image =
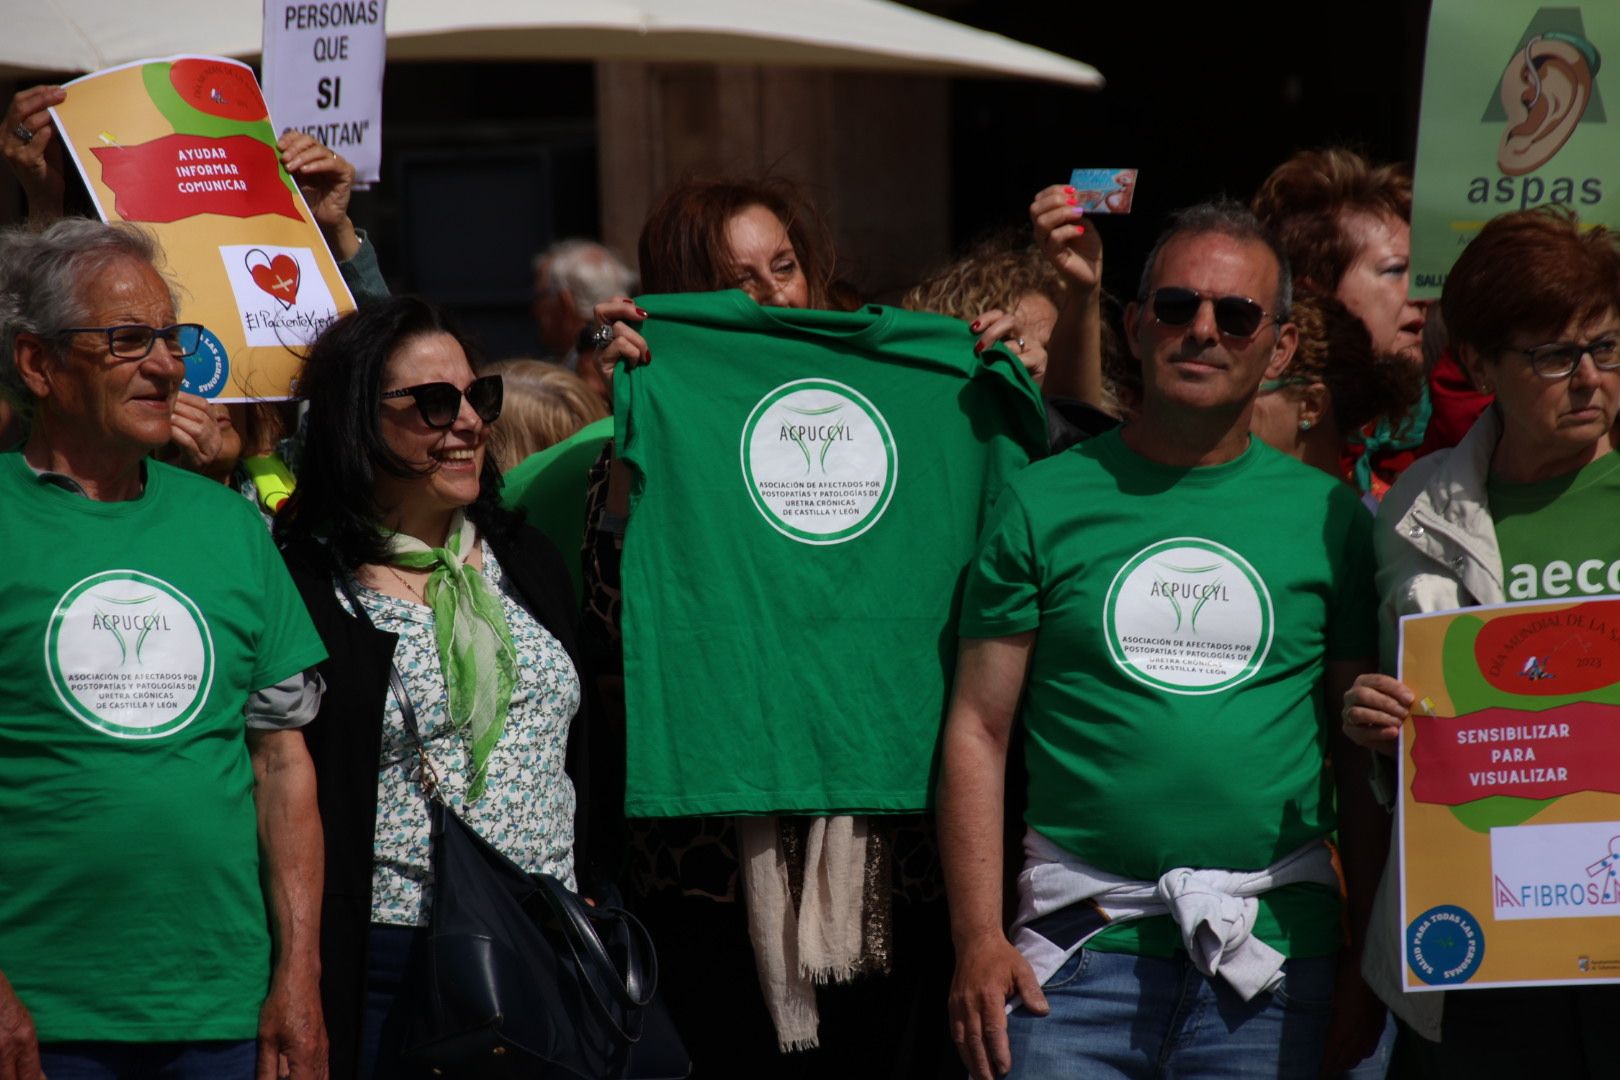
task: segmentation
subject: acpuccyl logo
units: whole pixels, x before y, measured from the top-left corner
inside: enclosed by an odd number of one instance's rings
[[[52,686],[65,709],[91,728],[119,739],[150,739],[172,734],[189,725],[202,710],[211,689],[215,658],[210,631],[198,605],[171,584],[152,575],[133,570],[112,570],[87,577],[67,589],[50,617],[45,634],[45,665]]]
[[[1182,537],[1154,543],[1128,560],[1112,580],[1105,601],[1105,629],[1112,659],[1120,670],[1139,683],[1178,694],[1193,695],[1212,693],[1231,688],[1253,677],[1264,662],[1272,642],[1274,614],[1269,589],[1251,564],[1235,550],[1204,538]]]
[[[898,461],[894,438],[887,422],[871,401],[849,385],[825,379],[800,379],[774,388],[757,403],[742,428],[741,467],[751,501],[767,522],[781,534],[807,544],[834,544],[851,540],[867,531],[881,518],[895,491]]]

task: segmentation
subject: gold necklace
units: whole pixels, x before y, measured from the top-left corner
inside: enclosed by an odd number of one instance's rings
[[[420,592],[402,575],[389,564],[379,564],[402,584],[413,599],[419,598],[421,603],[425,606],[429,606],[425,594],[425,585]]]

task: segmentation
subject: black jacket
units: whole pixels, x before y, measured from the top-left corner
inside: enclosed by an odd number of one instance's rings
[[[317,774],[319,803],[325,843],[325,876],[321,918],[322,1001],[331,1049],[332,1078],[343,1080],[356,1076],[360,1034],[364,1011],[382,722],[397,635],[373,629],[349,614],[335,596],[332,569],[321,544],[298,543],[283,552],[288,566],[329,655],[319,668],[327,686],[317,717],[303,729]],[[590,680],[577,651],[577,613],[571,583],[558,550],[540,532],[523,525],[488,541],[514,591],[537,621],[556,637],[579,670],[583,700],[569,737],[568,770],[577,788],[576,855],[582,851],[584,810],[589,800],[583,736],[589,729]]]

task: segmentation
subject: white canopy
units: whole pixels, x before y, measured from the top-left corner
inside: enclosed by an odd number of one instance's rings
[[[796,65],[952,75],[1018,77],[1100,89],[1104,79],[1093,66],[884,0],[389,0],[387,16],[390,60],[624,60]],[[257,0],[24,0],[9,6],[0,40],[0,77],[42,72],[81,73],[139,59],[185,52],[252,58],[260,49],[262,6]]]

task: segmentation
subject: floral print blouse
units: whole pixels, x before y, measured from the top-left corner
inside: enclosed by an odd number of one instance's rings
[[[489,757],[486,790],[477,802],[464,801],[471,774],[464,735],[450,725],[431,608],[354,583],[356,594],[378,629],[399,635],[394,660],[413,704],[429,758],[452,809],[494,847],[527,871],[548,873],[574,889],[573,856],[574,787],[563,769],[569,728],[582,698],[578,675],[565,649],[506,588],[504,574],[486,542],[482,545],[483,575],[500,597],[518,655],[518,678],[503,735]],[[428,804],[417,779],[418,753],[407,731],[393,691],[386,697],[379,779],[372,891],[372,921],[390,925],[427,926],[430,907],[430,836]]]

